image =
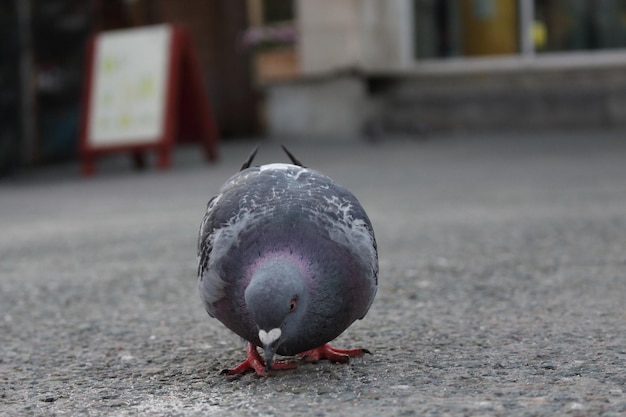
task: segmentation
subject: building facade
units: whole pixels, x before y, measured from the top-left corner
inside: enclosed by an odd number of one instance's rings
[[[300,37],[295,45],[298,67],[290,78],[266,84],[268,130],[275,136],[353,137],[372,130],[405,133],[429,131],[601,127],[623,127],[626,122],[626,0],[297,0],[293,17]]]

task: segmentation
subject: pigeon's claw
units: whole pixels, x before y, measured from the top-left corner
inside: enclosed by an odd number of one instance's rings
[[[265,377],[269,376],[269,374],[265,368],[265,362],[258,352],[256,346],[250,342],[246,342],[247,358],[234,368],[221,371],[221,375],[234,375],[243,374],[249,371],[254,371],[258,376]],[[278,370],[295,369],[297,366],[293,361],[274,361],[271,368],[273,370]]]
[[[372,354],[368,349],[338,349],[333,347],[328,344],[323,345],[314,349],[300,353],[299,356],[306,362],[315,362],[326,359],[332,362],[347,363],[349,362],[350,357],[359,357],[365,354]]]

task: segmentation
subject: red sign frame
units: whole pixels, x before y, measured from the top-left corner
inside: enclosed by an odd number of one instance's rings
[[[143,166],[143,152],[148,151],[156,151],[158,158],[158,168],[165,169],[171,165],[171,153],[176,142],[200,142],[203,147],[206,159],[216,161],[218,157],[218,145],[219,137],[217,124],[207,97],[197,57],[187,30],[179,25],[171,25],[171,38],[167,55],[167,63],[168,69],[165,90],[165,106],[162,133],[157,140],[146,143],[132,139],[125,140],[123,144],[118,144],[109,146],[95,145],[90,142],[89,130],[92,108],[91,100],[94,88],[96,47],[98,34],[91,37],[87,49],[87,61],[82,103],[82,115],[79,147],[83,175],[89,176],[95,174],[97,158],[109,154],[127,152],[133,154],[136,165]]]

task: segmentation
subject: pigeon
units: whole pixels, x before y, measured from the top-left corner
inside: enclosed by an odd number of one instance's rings
[[[247,358],[239,365],[221,372],[232,375],[253,371],[260,376],[269,376],[271,370],[297,368],[296,360],[274,360],[275,355],[299,357],[304,362],[323,360],[346,363],[350,358],[370,353],[367,349],[338,349],[328,344],[356,321],[365,316],[375,297],[378,281],[378,251],[372,224],[360,203],[352,193],[322,173],[306,167],[283,146],[292,163],[274,163],[258,166],[250,166],[259,148],[254,149],[237,174],[233,175],[210,200],[200,228],[198,240],[198,287],[204,310],[246,341]],[[262,348],[263,356],[256,349]]]

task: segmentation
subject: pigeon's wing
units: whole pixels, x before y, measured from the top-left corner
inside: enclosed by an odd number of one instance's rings
[[[320,227],[324,227],[328,231],[330,238],[353,253],[365,272],[364,277],[369,284],[369,301],[361,311],[359,318],[363,318],[373,302],[377,290],[379,269],[378,264],[378,251],[373,226],[365,211],[356,197],[349,191],[320,173],[321,183],[311,198],[318,203],[312,205],[317,217],[322,221]]]
[[[199,281],[204,281],[201,293],[205,301],[205,306],[209,315],[214,316],[212,308],[213,304],[218,300],[222,298],[224,294],[225,282],[216,274],[209,273],[209,264],[212,258],[214,236],[217,228],[219,227],[219,223],[216,218],[214,208],[221,195],[219,193],[209,201],[206,212],[201,225],[198,240],[197,252],[198,270],[197,272]]]
[[[199,233],[197,247],[197,270],[201,296],[204,302],[205,307],[210,316],[215,317],[215,304],[226,296],[227,283],[224,276],[220,272],[219,261],[235,238],[238,232],[238,223],[248,212],[240,207],[241,185],[250,177],[258,174],[259,167],[246,168],[244,163],[244,170],[234,175],[223,185],[218,194],[209,200]],[[249,163],[254,156],[254,152],[246,163]]]

